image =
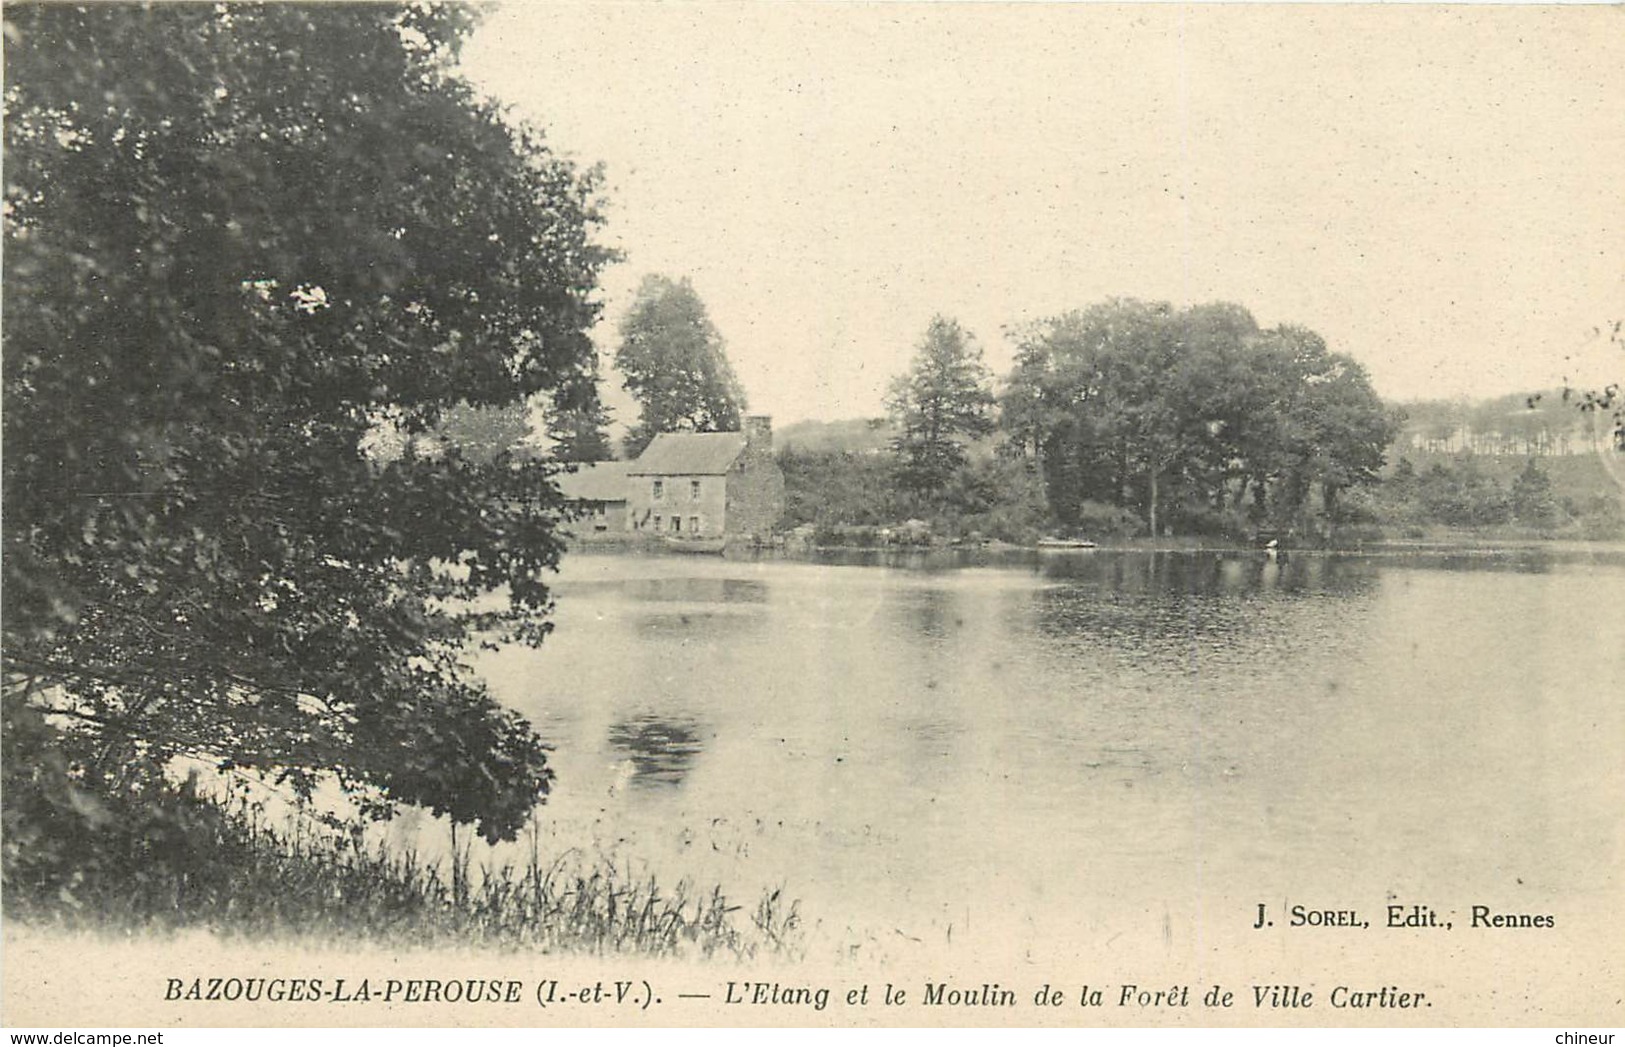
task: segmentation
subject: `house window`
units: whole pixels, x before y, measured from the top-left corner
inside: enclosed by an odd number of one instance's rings
[[[682,518],[679,516],[674,516],[671,521],[672,525],[672,530],[674,533],[682,531]]]
[[[652,499],[659,500],[663,498],[664,486],[662,480],[657,479],[652,482]]]
[[[700,532],[700,518],[697,516],[691,516],[689,519],[690,530],[697,534]]]
[[[662,517],[658,514],[654,516],[653,529],[658,532],[662,526]]]
[[[701,496],[701,480],[695,479],[690,481],[690,494],[691,500],[699,500]]]

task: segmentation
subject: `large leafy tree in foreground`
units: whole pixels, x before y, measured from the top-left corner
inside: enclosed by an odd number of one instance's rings
[[[473,637],[541,641],[549,596],[540,576],[558,560],[555,496],[536,464],[414,449],[455,403],[501,409],[580,380],[592,365],[593,291],[606,254],[592,243],[595,185],[459,80],[450,68],[472,21],[465,7],[417,5],[11,5],[5,9],[4,656],[8,724],[53,725],[80,782],[112,788],[183,753],[266,771],[304,790],[329,774],[377,799],[421,804],[497,838],[514,834],[549,784],[544,747],[524,719],[502,709],[460,664]],[[508,599],[474,615],[472,598],[500,589]],[[386,431],[398,453],[374,453]]]

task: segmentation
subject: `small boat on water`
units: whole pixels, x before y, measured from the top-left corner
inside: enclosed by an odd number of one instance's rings
[[[663,541],[665,548],[672,551],[685,553],[718,554],[723,552],[727,541],[726,537],[681,538],[672,536],[664,536]]]
[[[1086,539],[1064,538],[1052,536],[1046,536],[1038,539],[1037,546],[1041,549],[1093,549],[1097,547],[1095,543]]]

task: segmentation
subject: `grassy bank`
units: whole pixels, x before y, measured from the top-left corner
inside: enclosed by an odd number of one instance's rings
[[[448,947],[694,958],[793,958],[800,953],[800,913],[777,892],[765,895],[748,911],[729,901],[718,887],[699,891],[686,879],[669,886],[610,858],[573,851],[544,856],[533,833],[528,860],[496,866],[473,859],[467,845],[445,862],[424,861],[415,852],[365,842],[361,829],[295,815],[273,828],[256,806],[207,798],[191,783],[145,787],[121,794],[93,794],[42,765],[21,776],[11,767],[5,801],[3,902],[6,919],[49,928],[154,933],[200,928],[223,936],[275,940],[323,940],[428,948]]]

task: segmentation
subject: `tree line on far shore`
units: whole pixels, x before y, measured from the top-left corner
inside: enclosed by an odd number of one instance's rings
[[[1321,533],[1339,518],[1344,492],[1375,480],[1399,419],[1376,395],[1361,364],[1329,349],[1316,333],[1290,324],[1263,329],[1245,308],[1228,302],[1178,308],[1168,303],[1115,299],[1033,323],[1015,332],[1016,367],[996,385],[974,337],[948,316],[933,319],[917,347],[910,369],[893,382],[887,408],[895,435],[886,456],[787,451],[782,455],[792,496],[787,522],[862,526],[912,517],[948,534],[1025,541],[1049,531],[1091,537],[1261,531]]]
[[[1583,486],[1553,494],[1538,463],[1517,479],[1488,477],[1470,461],[1384,469],[1397,435],[1440,431],[1441,404],[1418,405],[1418,419],[1378,398],[1363,367],[1302,325],[1263,327],[1240,304],[1214,303],[1180,308],[1165,302],[1112,299],[1035,322],[1012,332],[1016,364],[1004,377],[990,372],[976,337],[949,315],[931,319],[906,370],[888,386],[887,416],[862,423],[874,436],[848,449],[783,447],[778,456],[786,476],[785,530],[811,526],[819,542],[866,544],[903,529],[910,535],[1028,542],[1049,533],[1095,538],[1190,535],[1323,541],[1342,536],[1414,537],[1429,528],[1515,527],[1527,532],[1606,536],[1620,530],[1617,500]],[[746,409],[745,394],[726,357],[725,344],[690,281],[650,275],[621,323],[615,363],[639,403],[639,416],[621,443],[623,456],[634,458],[657,432],[735,430]],[[612,458],[608,412],[589,394],[577,410],[549,415],[553,458],[579,462]],[[1500,400],[1471,411],[1478,443],[1510,425],[1527,448],[1544,448],[1558,419],[1535,397],[1510,423]]]
[[[956,535],[972,531],[1022,541],[1041,531],[1153,535],[1215,529],[1322,530],[1337,520],[1342,493],[1375,479],[1399,420],[1377,397],[1362,366],[1302,326],[1261,327],[1245,308],[1225,302],[1179,309],[1169,303],[1114,299],[1032,324],[1016,333],[1017,365],[997,386],[973,334],[947,315],[932,318],[908,369],[891,383],[886,407],[896,436],[882,459],[783,451],[789,502],[784,525],[872,526],[915,519]],[[659,432],[735,430],[745,410],[745,394],[727,360],[723,342],[690,282],[649,275],[622,323],[615,363],[641,407],[622,448],[632,458]],[[555,458],[579,462],[609,458],[608,418],[595,396],[555,415],[549,425]]]

